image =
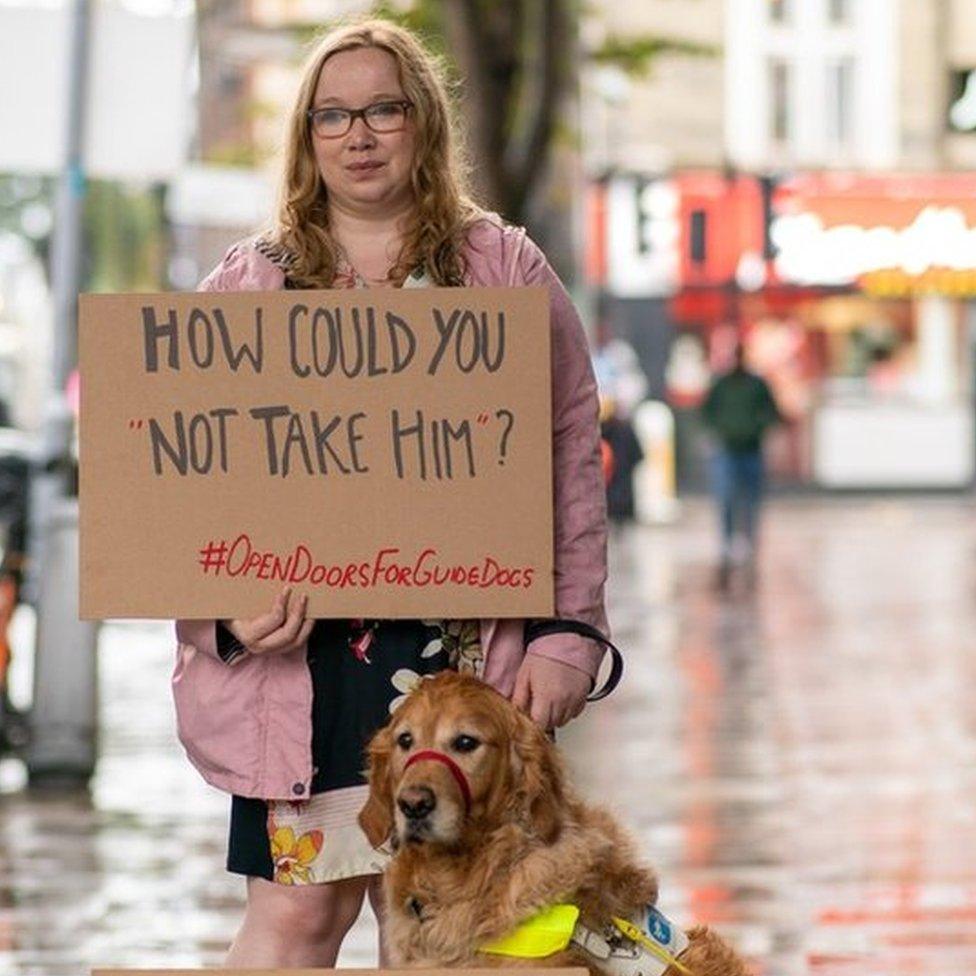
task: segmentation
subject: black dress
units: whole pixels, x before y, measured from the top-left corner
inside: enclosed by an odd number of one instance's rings
[[[312,719],[312,758],[314,770],[310,800],[272,802],[236,796],[232,798],[228,871],[289,883],[314,883],[369,872],[378,861],[375,853],[362,851],[366,858],[349,864],[358,828],[349,820],[365,800],[365,747],[372,735],[386,723],[397,700],[423,678],[450,667],[476,672],[481,669],[477,621],[372,621],[318,620],[310,636],[307,651],[313,690]],[[341,852],[325,850],[329,843],[343,846]]]
[[[234,796],[232,800],[227,870],[288,884],[321,883],[383,870],[383,857],[371,849],[355,820],[367,796],[365,747],[374,733],[385,724],[399,699],[425,677],[447,668],[482,674],[479,621],[359,620],[318,620],[308,641],[308,661],[312,682],[312,759],[314,772],[309,799],[300,801],[270,801]],[[342,265],[336,275],[335,287],[363,287],[364,283],[348,265]],[[287,272],[287,262],[283,255],[260,240],[254,246]],[[425,285],[422,273],[411,277],[409,286]],[[285,288],[294,287],[286,276]]]

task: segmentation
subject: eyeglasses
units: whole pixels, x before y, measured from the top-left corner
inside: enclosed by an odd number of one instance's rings
[[[350,109],[335,107],[326,107],[307,111],[313,133],[320,138],[338,138],[347,134],[356,118],[362,118],[369,129],[377,133],[387,133],[401,130],[405,127],[407,114],[413,103],[406,100],[377,102],[360,109]]]

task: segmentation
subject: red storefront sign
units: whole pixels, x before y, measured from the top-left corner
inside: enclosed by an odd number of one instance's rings
[[[762,262],[765,231],[761,187],[756,177],[741,174],[728,176],[718,172],[703,172],[676,173],[673,181],[678,193],[680,228],[680,288],[712,286],[734,281],[744,256]]]
[[[695,295],[694,303],[718,310],[723,301],[698,292],[713,289],[756,291],[779,287],[864,289],[868,293],[895,296],[917,293],[976,295],[976,174],[902,174],[804,173],[773,181],[751,175],[713,171],[686,171],[656,182],[659,187],[667,186],[676,199],[677,233],[667,246],[675,249],[675,296]],[[608,268],[615,223],[606,184],[593,184],[588,201],[586,270],[588,283],[615,291]],[[617,194],[613,206],[638,207],[639,194]],[[639,214],[631,220],[639,227]]]

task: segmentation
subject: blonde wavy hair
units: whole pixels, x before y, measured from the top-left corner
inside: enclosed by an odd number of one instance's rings
[[[445,82],[438,63],[412,33],[386,20],[374,19],[335,28],[318,41],[303,70],[299,89],[287,126],[285,153],[277,210],[267,241],[287,263],[289,279],[298,287],[330,287],[335,279],[340,250],[329,229],[327,191],[315,162],[308,116],[322,67],[328,59],[339,52],[370,47],[387,51],[396,61],[400,82],[410,103],[415,127],[415,149],[410,178],[416,207],[390,278],[398,284],[420,267],[436,285],[461,285],[466,269],[462,251],[466,229],[484,213],[469,197],[457,139],[452,124]]]

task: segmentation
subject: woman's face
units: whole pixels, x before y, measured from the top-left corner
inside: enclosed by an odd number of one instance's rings
[[[349,131],[342,136],[327,138],[311,132],[311,139],[318,168],[333,204],[355,212],[380,213],[394,211],[405,205],[411,198],[410,174],[414,151],[415,127],[412,111],[407,111],[404,128],[391,132],[373,132],[362,117],[355,118]],[[402,101],[406,99],[398,77],[396,61],[388,52],[378,48],[359,48],[334,54],[323,64],[311,106],[312,110],[328,107],[351,109],[363,109],[376,103]]]

